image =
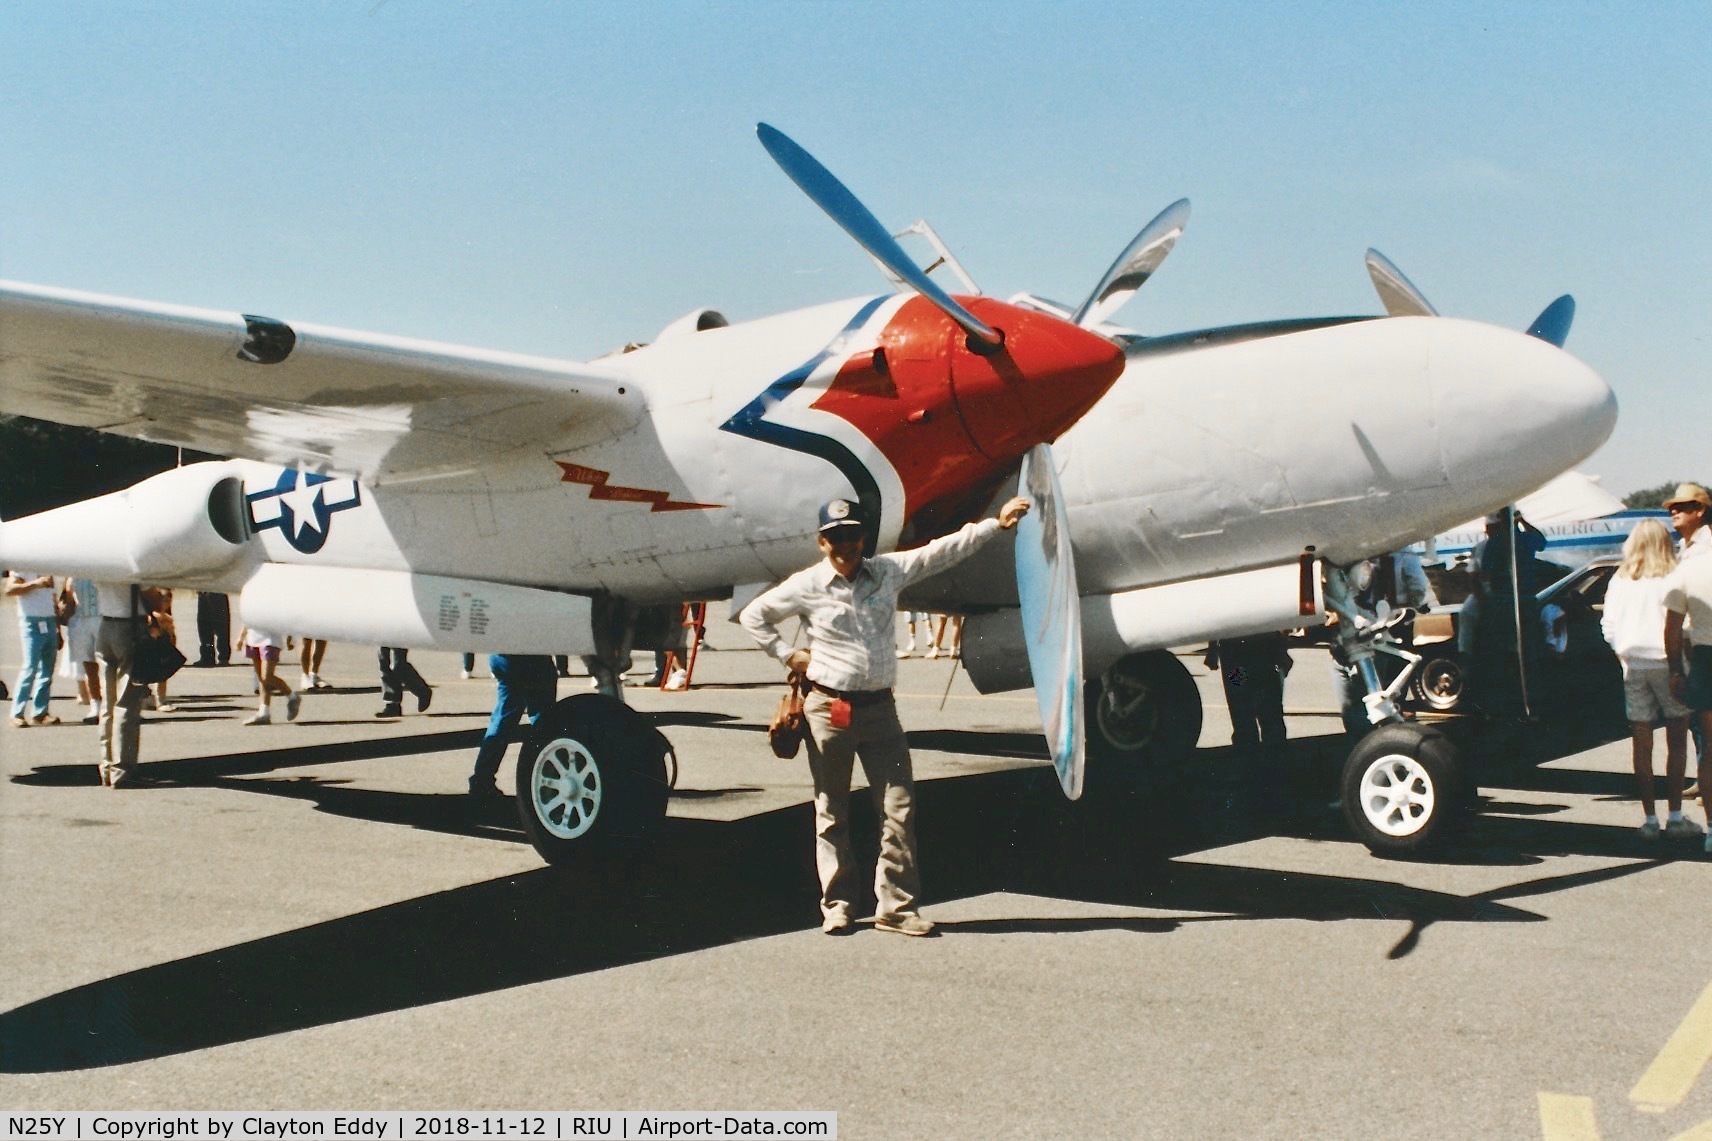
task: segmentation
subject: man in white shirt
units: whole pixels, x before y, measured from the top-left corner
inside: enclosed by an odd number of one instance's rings
[[[1708,510],[1712,507],[1712,497],[1703,486],[1690,482],[1680,483],[1673,494],[1664,499],[1662,506],[1670,513],[1670,522],[1680,539],[1678,561],[1687,561],[1701,557],[1712,550],[1712,528],[1707,525]],[[1706,736],[1696,717],[1691,726],[1697,756],[1703,764],[1707,749]],[[1693,624],[1685,624],[1682,635],[1686,646],[1694,643]],[[1697,783],[1686,791],[1691,797],[1699,792],[1701,786]]]
[[[1664,501],[1663,506],[1670,514],[1670,523],[1681,539],[1678,557],[1683,560],[1699,557],[1712,548],[1712,530],[1707,527],[1707,514],[1712,505],[1712,497],[1703,486],[1693,483],[1681,483],[1671,496]]]
[[[821,507],[817,543],[825,558],[753,600],[739,618],[761,647],[812,685],[803,707],[810,732],[806,747],[815,788],[816,862],[821,884],[822,931],[835,936],[852,931],[853,868],[848,836],[848,810],[853,760],[859,756],[882,821],[879,859],[875,874],[876,930],[919,936],[932,934],[933,924],[917,910],[920,881],[915,848],[913,777],[909,751],[891,692],[897,672],[894,633],[899,592],[911,583],[956,565],[1004,530],[1012,529],[1030,506],[1025,498],[1012,498],[995,518],[971,523],[918,549],[864,558],[866,528],[855,503],[836,499]],[[809,645],[793,649],[779,634],[777,624],[792,616],[802,618]]]
[[[1666,660],[1672,694],[1687,704],[1704,737],[1712,734],[1712,644],[1690,646],[1684,634],[1685,623],[1690,623],[1702,632],[1712,629],[1712,557],[1684,558],[1666,580],[1664,603],[1666,611],[1664,635]],[[1712,767],[1703,748],[1699,757],[1697,778],[1702,805],[1712,823]],[[1712,831],[1706,839],[1706,851],[1712,854]]]
[[[97,632],[96,657],[101,666],[102,698],[99,725],[101,757],[99,767],[102,785],[116,789],[134,776],[139,757],[141,706],[148,687],[130,678],[134,651],[143,634],[141,626],[148,610],[136,586],[118,582],[95,583],[101,622]]]

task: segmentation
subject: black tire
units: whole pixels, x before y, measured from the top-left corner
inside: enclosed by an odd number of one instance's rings
[[[1171,652],[1160,650],[1128,655],[1084,687],[1087,751],[1085,786],[1100,791],[1142,788],[1151,773],[1178,768],[1192,757],[1201,732],[1203,712],[1199,691],[1187,669]]]
[[[1467,674],[1461,659],[1453,650],[1426,651],[1410,685],[1411,691],[1420,704],[1434,712],[1447,713],[1456,710],[1462,702],[1466,690]]]
[[[1437,729],[1406,723],[1380,726],[1363,737],[1346,759],[1340,784],[1343,812],[1357,839],[1376,855],[1403,856],[1427,850],[1448,832],[1450,823],[1462,810],[1461,767],[1455,745]]]
[[[643,716],[614,699],[590,692],[563,699],[530,730],[517,763],[516,782],[517,799],[524,832],[538,853],[550,864],[563,865],[618,847],[635,846],[664,819],[669,792],[664,759],[670,744]]]

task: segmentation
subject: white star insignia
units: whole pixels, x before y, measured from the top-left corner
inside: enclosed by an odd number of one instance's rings
[[[298,472],[296,486],[291,490],[281,493],[278,497],[281,503],[291,511],[299,535],[306,530],[320,532],[321,526],[316,509],[321,501],[321,485],[308,484],[306,473]]]

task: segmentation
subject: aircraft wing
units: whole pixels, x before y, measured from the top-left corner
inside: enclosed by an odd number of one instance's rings
[[[633,424],[645,410],[640,392],[616,370],[593,365],[296,324],[240,314],[178,307],[0,281],[0,412],[77,425],[221,455],[357,476],[370,483],[475,469],[503,452],[530,445],[574,446],[613,436]]]

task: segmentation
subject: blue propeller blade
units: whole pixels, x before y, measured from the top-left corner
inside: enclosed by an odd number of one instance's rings
[[[1002,344],[1002,336],[945,293],[912,261],[886,229],[834,175],[786,135],[766,123],[757,124],[757,135],[768,153],[801,190],[886,268],[957,322],[975,340],[993,349]]]
[[[1560,297],[1545,308],[1528,329],[1527,333],[1561,348],[1567,339],[1575,312],[1575,303],[1572,296],[1567,294]]]

